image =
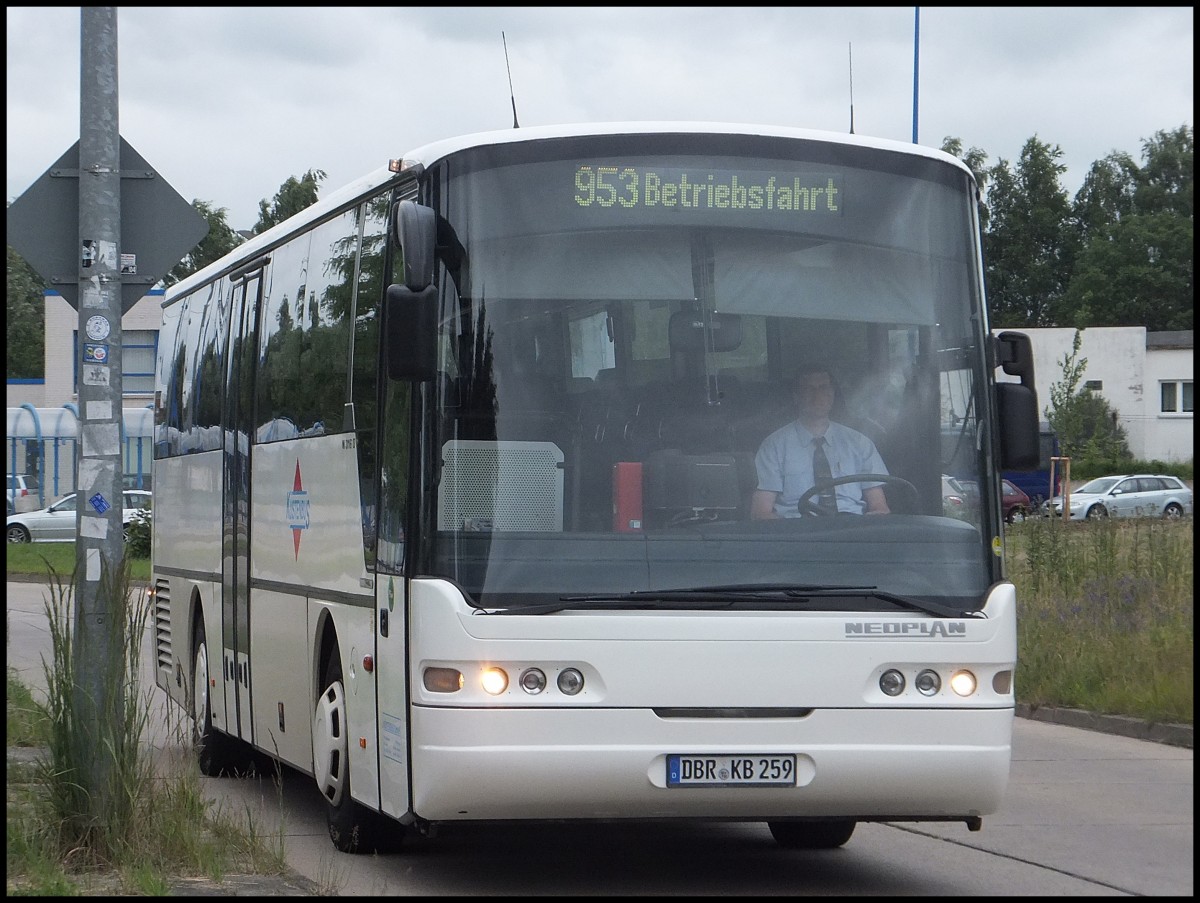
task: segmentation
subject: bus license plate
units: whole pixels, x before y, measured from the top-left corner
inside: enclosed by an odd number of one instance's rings
[[[702,755],[672,754],[667,756],[667,787],[796,786],[796,758],[794,754],[781,755],[775,754]]]

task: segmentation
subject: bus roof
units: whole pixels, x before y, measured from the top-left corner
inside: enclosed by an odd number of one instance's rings
[[[161,306],[166,307],[194,288],[253,259],[297,230],[351,203],[357,198],[372,194],[389,182],[415,178],[421,170],[456,152],[472,148],[563,138],[587,136],[653,134],[722,134],[786,138],[876,149],[923,157],[954,165],[973,178],[973,174],[963,161],[939,149],[894,140],[834,132],[771,125],[697,121],[667,121],[663,120],[565,124],[516,128],[473,133],[428,143],[403,154],[401,172],[394,171],[389,162],[324,197],[297,215],[244,242],[222,259],[214,262],[167,289]]]
[[[582,123],[527,127],[481,132],[435,141],[405,153],[403,160],[427,166],[449,155],[468,148],[528,141],[584,136],[652,134],[724,134],[802,139],[886,150],[926,157],[952,163],[969,173],[969,168],[959,159],[941,150],[916,144],[852,134],[770,125],[699,121],[627,121],[619,122]]]

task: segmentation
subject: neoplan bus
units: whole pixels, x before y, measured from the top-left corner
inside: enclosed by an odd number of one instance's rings
[[[258,236],[167,291],[157,375],[153,566],[157,683],[192,715],[203,773],[236,773],[257,750],[311,775],[326,802],[332,842],[345,852],[391,848],[406,832],[458,821],[693,819],[763,821],[783,847],[841,846],[861,820],[961,821],[974,831],[1000,804],[1010,769],[1016,651],[1016,593],[1004,573],[999,470],[1037,464],[1037,410],[1028,337],[988,332],[974,179],[958,159],[917,145],[772,127],[658,123],[517,129],[440,142],[418,149]],[[848,477],[886,486],[890,516],[823,515],[804,497],[792,518],[750,520],[758,443],[796,416],[785,379],[813,358],[831,363],[839,385],[839,418],[873,437],[888,471]],[[974,523],[942,516],[940,447],[946,428],[984,496]]]

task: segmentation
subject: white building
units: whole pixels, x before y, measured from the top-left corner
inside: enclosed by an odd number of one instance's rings
[[[1080,388],[1088,387],[1100,394],[1117,414],[1119,424],[1124,428],[1132,455],[1136,460],[1181,463],[1194,460],[1193,397],[1193,331],[1149,332],[1143,327],[1093,327],[1082,330],[1077,361],[1087,360]],[[1063,361],[1072,354],[1075,328],[1036,328],[1012,330],[1030,335],[1034,354],[1036,391],[1042,420],[1050,403],[1050,386],[1063,380]],[[1001,373],[999,378],[1013,380]]]

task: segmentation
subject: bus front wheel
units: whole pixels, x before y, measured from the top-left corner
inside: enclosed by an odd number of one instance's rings
[[[349,735],[345,688],[340,660],[334,652],[326,666],[322,684],[324,688],[316,701],[312,728],[314,775],[319,789],[326,802],[328,831],[334,845],[340,852],[355,853],[390,852],[394,845],[382,816],[352,799],[350,788],[349,759]],[[390,825],[398,842],[402,825]]]
[[[768,821],[769,830],[779,846],[790,849],[833,849],[843,845],[851,838],[857,823],[853,820],[834,819],[817,821]]]

